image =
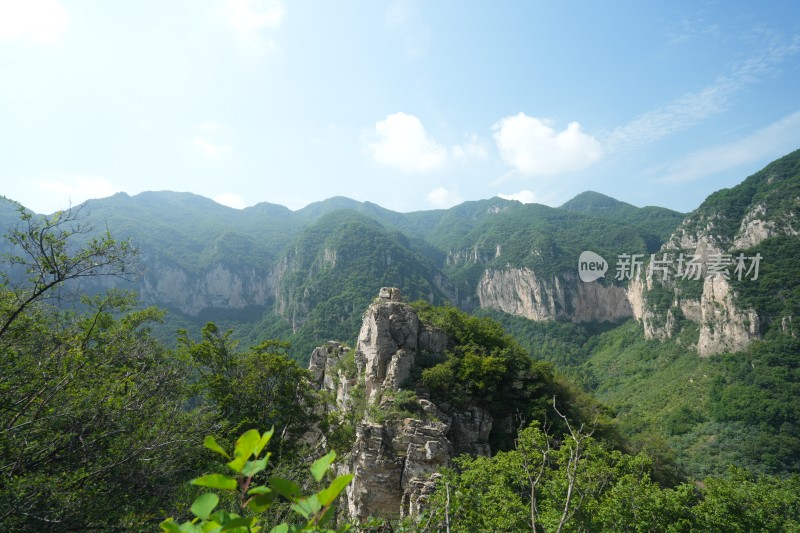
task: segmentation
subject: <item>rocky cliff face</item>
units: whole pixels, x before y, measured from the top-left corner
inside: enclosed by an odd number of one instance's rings
[[[733,303],[733,295],[729,282],[723,278],[717,277],[711,277],[704,280],[703,292],[700,304],[700,318],[701,328],[697,346],[698,354],[705,356],[726,351],[733,352],[744,350],[751,341],[759,337],[759,316],[753,309],[740,309]]]
[[[312,378],[317,387],[332,392],[336,399],[329,408],[343,413],[353,409],[353,397],[362,393],[366,403],[364,414],[357,424],[355,441],[342,469],[352,473],[354,478],[347,491],[347,507],[350,518],[361,519],[371,516],[394,518],[417,515],[426,498],[433,490],[437,469],[449,464],[451,458],[458,453],[490,454],[489,435],[493,425],[492,417],[483,408],[472,406],[460,411],[432,403],[423,389],[415,389],[415,416],[409,417],[375,416],[389,411],[414,370],[419,354],[442,354],[447,348],[448,340],[444,332],[421,322],[412,307],[403,303],[398,289],[383,288],[376,302],[365,312],[355,353],[336,343],[329,343],[315,350],[310,363]],[[350,355],[354,355],[356,368],[355,377],[348,377],[341,361]]]
[[[199,276],[189,274],[181,268],[159,263],[148,265],[138,288],[139,294],[144,302],[173,307],[188,315],[193,316],[208,308],[217,308],[240,309],[250,306],[264,306],[269,304],[274,297],[275,289],[275,278],[267,271],[259,271],[252,268],[241,271],[234,270],[220,263],[214,264]]]
[[[668,285],[674,296],[672,307],[668,311],[655,312],[644,305],[641,316],[645,334],[649,338],[667,338],[677,333],[674,318],[677,308],[686,319],[699,323],[699,335],[696,347],[699,355],[706,356],[721,352],[744,350],[752,340],[759,338],[760,318],[754,309],[742,309],[737,306],[734,291],[729,281],[724,276],[709,276],[705,266],[702,270],[703,281],[701,296],[697,299],[685,298],[673,284]],[[702,264],[707,265],[711,257],[734,253],[738,250],[756,247],[766,239],[778,235],[797,235],[792,216],[772,217],[763,203],[755,203],[746,210],[735,234],[727,235],[719,229],[724,221],[719,213],[702,213],[686,219],[659,252],[675,254],[683,252],[697,256]],[[646,291],[639,290],[642,299],[647,300]]]
[[[576,275],[564,274],[547,279],[540,278],[533,270],[526,268],[507,268],[500,270],[487,268],[476,289],[481,307],[499,310],[511,314],[523,316],[532,320],[568,320],[576,323],[589,322],[615,322],[635,316],[625,288],[613,285],[602,285],[596,282],[584,283]]]

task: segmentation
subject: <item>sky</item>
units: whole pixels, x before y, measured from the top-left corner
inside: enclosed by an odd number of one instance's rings
[[[800,147],[800,3],[795,1],[556,1],[274,0],[138,0],[132,3],[89,0],[0,0],[0,194],[44,214],[123,191],[131,195],[148,190],[189,191],[239,209],[265,201],[294,209],[338,195],[404,212],[450,207],[463,202],[497,196],[557,206],[585,190],[594,190],[638,206],[657,205],[688,213],[712,192],[738,183],[773,160]]]

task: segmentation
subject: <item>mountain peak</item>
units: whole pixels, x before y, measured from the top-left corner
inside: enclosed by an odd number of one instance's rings
[[[586,191],[577,195],[559,207],[571,211],[578,211],[590,214],[594,214],[598,211],[612,210],[618,210],[622,208],[636,208],[632,205],[621,201],[601,193],[594,191]]]

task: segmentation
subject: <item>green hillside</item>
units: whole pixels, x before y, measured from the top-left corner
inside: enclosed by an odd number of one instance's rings
[[[583,250],[592,250],[605,257],[614,257],[620,253],[644,253],[647,248],[646,236],[635,226],[537,204],[510,204],[507,209],[492,212],[473,223],[464,222],[464,227],[454,235],[449,235],[446,245],[450,250],[466,253],[472,260],[456,261],[445,269],[449,276],[457,283],[465,282],[474,288],[477,278],[487,266],[503,267],[507,266],[531,268],[543,276],[553,276],[565,271],[574,272],[577,259]]]
[[[330,339],[336,339],[352,341],[360,326],[361,314],[375,296],[375,287],[389,286],[398,287],[410,299],[422,299],[436,303],[444,302],[447,298],[436,286],[434,279],[439,272],[431,260],[415,248],[414,242],[401,232],[385,227],[375,220],[355,211],[339,210],[322,216],[312,225],[305,229],[279,261],[287,266],[280,283],[277,306],[281,306],[280,312],[293,326],[294,332],[292,353],[299,359],[305,361],[315,346]]]
[[[54,522],[69,529],[122,530],[157,524],[161,517],[189,507],[198,493],[186,483],[198,472],[215,468],[199,444],[212,427],[229,450],[241,429],[274,427],[282,442],[271,451],[278,473],[295,480],[311,455],[305,433],[315,422],[344,453],[357,434],[354,420],[367,409],[353,354],[337,363],[353,386],[352,411],[341,420],[329,416],[330,398],[312,391],[303,370],[314,347],[332,339],[354,344],[364,312],[382,286],[398,287],[424,320],[448,333],[445,354],[422,354],[407,387],[373,408],[369,416],[404,419],[420,413],[422,396],[449,406],[482,405],[492,417],[492,456],[456,458],[432,489],[427,524],[466,531],[485,530],[491,522],[515,531],[536,515],[553,530],[563,512],[567,488],[577,479],[579,502],[568,521],[575,530],[664,530],[792,530],[798,523],[797,490],[800,468],[800,230],[796,215],[800,198],[800,150],[773,163],[735,187],[715,193],[688,216],[652,207],[638,208],[589,191],[557,208],[493,198],[436,211],[397,213],[373,204],[337,197],[294,211],[267,203],[238,211],[189,193],[153,192],[94,200],[74,214],[97,229],[95,235],[68,234],[75,226],[42,228],[48,217],[19,217],[13,202],[0,201],[0,223],[19,240],[5,247],[3,274],[28,267],[28,280],[0,278],[0,411],[5,429],[0,432],[0,519],[11,530],[49,530]],[[640,322],[588,324],[530,320],[488,309],[475,309],[473,315],[444,305],[457,293],[472,296],[485,269],[530,268],[539,276],[575,284],[575,258],[586,249],[610,258],[620,253],[649,253],[664,242],[711,240],[732,255],[762,256],[758,279],[731,280],[736,307],[758,313],[760,337],[738,352],[700,357],[695,346],[712,320],[678,314],[680,298],[700,301],[703,282],[654,284],[644,293],[649,311],[676,311],[675,335],[648,339]],[[151,285],[167,270],[166,282],[185,288],[223,266],[223,289],[251,275],[257,290],[270,291],[259,304],[197,307],[192,315],[162,304],[166,313],[110,289],[111,283],[65,284],[101,273],[106,260],[122,273],[132,259],[123,240],[130,239]],[[705,295],[705,303],[723,327],[729,308]],[[55,295],[82,295],[78,307]],[[392,523],[396,530],[420,530],[416,525]],[[51,295],[47,291],[63,283],[70,291]],[[13,234],[12,227],[28,225],[29,234]],[[286,504],[269,519],[285,516]]]
[[[587,191],[580,194],[560,206],[561,209],[578,212],[596,217],[632,225],[638,227],[645,233],[648,245],[648,251],[652,253],[658,250],[663,242],[665,242],[680,223],[684,215],[675,211],[660,207],[649,206],[640,208],[593,191]]]
[[[687,230],[692,231],[711,223],[715,234],[723,244],[731,244],[739,229],[744,215],[758,206],[764,210],[758,214],[758,218],[797,233],[800,229],[800,223],[796,215],[797,202],[800,197],[800,149],[771,163],[736,186],[728,189],[722,189],[710,195],[691,216],[687,225]]]

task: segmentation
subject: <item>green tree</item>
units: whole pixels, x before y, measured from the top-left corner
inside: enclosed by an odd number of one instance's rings
[[[702,489],[703,499],[694,509],[697,520],[697,530],[736,532],[748,532],[752,531],[775,532],[800,531],[800,479],[797,475],[784,479],[772,476],[755,476],[740,468],[732,467],[725,478],[707,478]]]
[[[11,248],[11,252],[2,255],[2,261],[7,267],[1,274],[5,295],[0,301],[0,340],[4,339],[14,323],[26,309],[69,281],[87,277],[110,276],[123,277],[133,275],[132,264],[135,251],[129,242],[115,240],[108,231],[99,236],[92,236],[93,228],[81,218],[82,206],[60,211],[49,217],[35,215],[18,206],[21,223],[4,235]]]
[[[199,398],[217,413],[218,420],[227,435],[238,434],[245,430],[261,427],[275,427],[281,438],[281,451],[293,450],[297,439],[316,421],[313,409],[317,397],[310,385],[308,372],[288,356],[289,343],[274,340],[266,341],[245,351],[238,350],[231,331],[221,333],[215,324],[209,323],[202,329],[200,342],[191,340],[185,331],[180,333],[178,352],[193,363],[198,377],[194,389]]]
[[[135,297],[121,292],[82,297],[81,312],[63,310],[49,304],[51,296],[63,285],[82,277],[128,272],[124,261],[131,249],[107,236],[97,239],[89,238],[76,210],[41,218],[22,212],[22,229],[13,230],[8,237],[14,251],[5,257],[5,274],[0,285],[0,495],[0,522],[7,531],[102,529],[126,527],[151,521],[153,509],[166,508],[180,495],[179,480],[186,465],[198,462],[169,428],[190,436],[202,422],[202,411],[185,411],[185,368],[150,335],[148,325],[162,316],[156,309],[135,310]]]

